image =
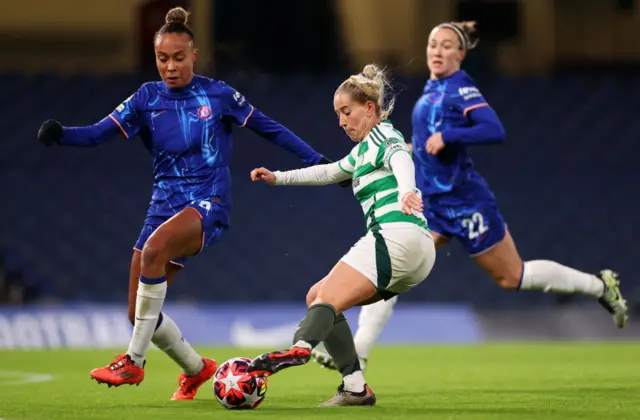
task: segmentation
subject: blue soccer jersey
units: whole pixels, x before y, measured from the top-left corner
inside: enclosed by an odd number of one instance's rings
[[[416,174],[416,185],[423,193],[425,200],[425,215],[433,231],[447,237],[458,237],[469,253],[478,254],[499,242],[504,235],[504,223],[497,207],[495,196],[485,181],[475,169],[471,158],[465,148],[470,145],[498,142],[504,140],[504,131],[499,121],[472,79],[466,72],[461,70],[446,78],[428,81],[421,96],[415,105],[412,115],[412,142]],[[427,154],[425,145],[430,135],[441,132],[445,147],[436,155]]]
[[[425,149],[425,142],[433,133],[440,132],[444,133],[453,128],[464,127],[468,125],[467,115],[471,111],[488,105],[486,101],[470,76],[461,70],[448,78],[441,80],[429,80],[426,84],[422,95],[415,105],[412,116],[412,141],[414,157],[416,164],[417,187],[428,196],[453,192],[455,187],[459,187],[469,178],[477,175],[474,169],[472,160],[467,153],[464,144],[449,144],[436,156],[428,154]]]
[[[232,127],[237,126],[247,126],[270,141],[297,155],[307,164],[317,164],[324,158],[291,132],[256,109],[238,92],[223,82],[196,75],[186,87],[171,90],[162,82],[145,83],[102,121],[87,127],[65,127],[61,144],[80,147],[95,146],[112,138],[119,132],[124,138],[129,139],[139,136],[152,155],[154,167],[154,180],[153,191],[145,223],[135,248],[141,250],[146,240],[158,226],[185,208],[192,208],[198,212],[203,224],[203,246],[210,244],[229,226],[231,207],[231,182],[230,167],[232,147]]]
[[[162,82],[146,83],[108,116],[117,124],[125,138],[131,139],[138,134],[152,153],[154,169],[154,183],[148,218],[162,220],[173,215],[195,200],[206,199],[216,196],[223,203],[230,204],[230,166],[232,146],[232,124],[244,126],[253,111],[252,107],[244,97],[224,83],[196,75],[187,87],[179,89],[170,89]],[[224,222],[228,223],[228,209],[221,216]]]

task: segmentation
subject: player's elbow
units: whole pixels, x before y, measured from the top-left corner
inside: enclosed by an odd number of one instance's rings
[[[506,141],[506,133],[504,128],[502,124],[498,122],[493,124],[490,131],[491,133],[491,142],[494,143],[502,143]]]

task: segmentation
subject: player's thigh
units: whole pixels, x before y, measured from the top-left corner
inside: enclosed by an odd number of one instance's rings
[[[142,253],[144,246],[151,235],[157,230],[160,225],[157,224],[145,223],[142,228],[138,238],[135,244],[133,249],[139,253]],[[184,268],[187,258],[173,258],[170,262],[179,268]],[[139,264],[132,264],[132,266],[140,266],[141,260],[138,260]],[[136,278],[140,277],[138,275]]]
[[[145,243],[142,252],[142,264],[156,264],[160,263],[164,264],[170,260],[193,255],[200,251],[202,247],[203,235],[202,216],[193,208],[187,207],[160,225],[149,237]]]
[[[320,304],[328,304],[332,306],[336,309],[337,314],[344,312],[350,308],[370,299],[377,294],[376,286],[363,274],[355,268],[349,265],[343,261],[339,261],[333,268],[329,274],[319,283],[316,295],[311,305]]]
[[[137,250],[134,250],[130,266],[129,286],[128,295],[128,318],[133,324],[135,317],[135,312],[138,284],[141,271],[141,252]],[[166,265],[166,273],[167,283],[170,285],[178,272],[181,270],[182,266],[172,262],[171,262]]]
[[[507,228],[503,240],[485,252],[478,255],[474,256],[475,261],[479,264],[482,269],[490,275],[499,286],[509,289],[514,289],[518,287],[521,279],[523,268],[523,263],[510,233]]]

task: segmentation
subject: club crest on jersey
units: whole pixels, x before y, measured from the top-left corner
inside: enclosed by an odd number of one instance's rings
[[[207,120],[211,118],[212,114],[212,109],[208,106],[201,106],[200,108],[199,106],[197,113],[199,118],[203,120]]]
[[[444,94],[443,96],[443,92],[439,91],[435,91],[428,96],[429,101],[433,103],[436,103],[442,101]]]

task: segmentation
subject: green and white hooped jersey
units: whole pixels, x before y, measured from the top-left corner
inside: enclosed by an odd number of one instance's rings
[[[421,213],[415,212],[411,215],[402,214],[398,190],[398,184],[390,166],[391,156],[397,152],[410,153],[402,134],[394,128],[390,121],[386,120],[377,124],[370,132],[365,139],[355,146],[349,154],[337,163],[341,170],[352,175],[354,195],[361,205],[364,213],[367,230],[374,229],[380,229],[382,224],[400,222],[414,224],[428,230],[427,220]]]

